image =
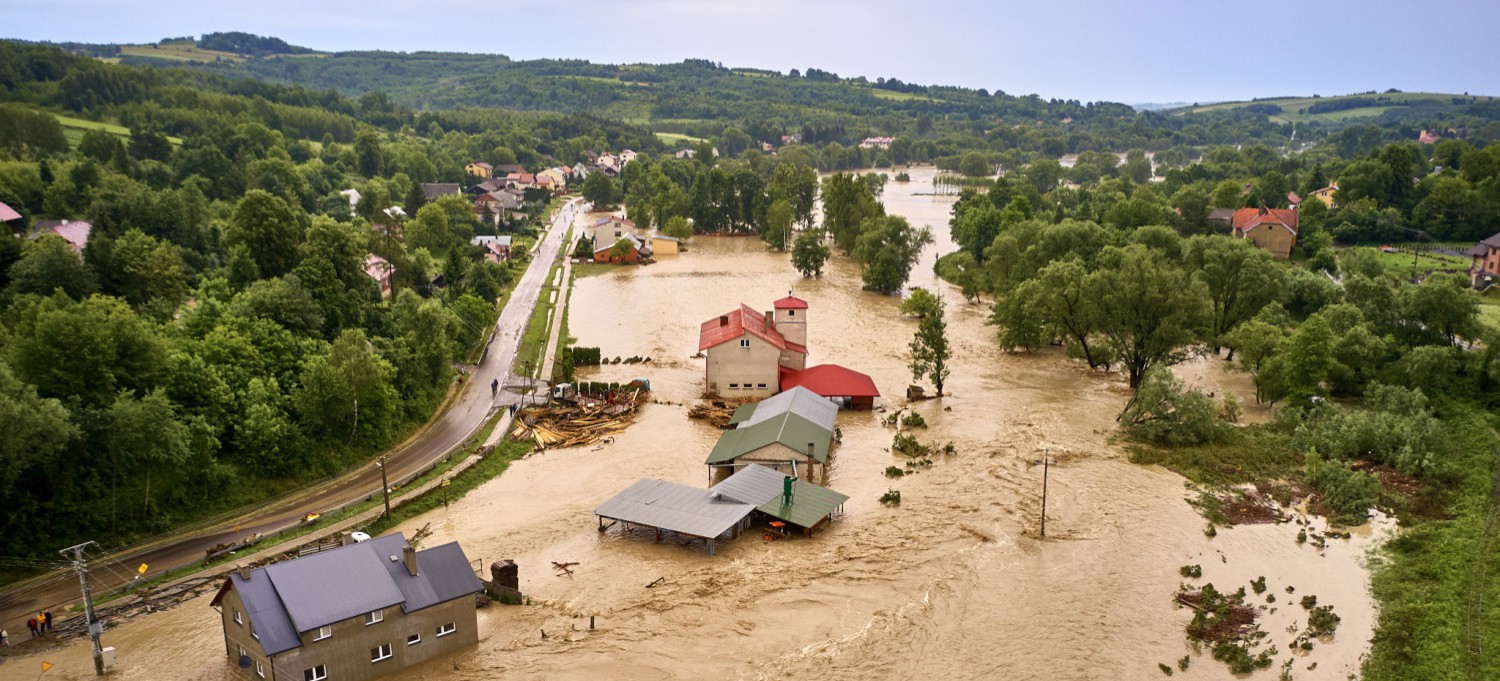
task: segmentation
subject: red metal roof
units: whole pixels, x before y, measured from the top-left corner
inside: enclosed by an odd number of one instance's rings
[[[0,201],[0,222],[6,222],[21,219],[22,215],[6,204]]]
[[[808,309],[808,303],[801,299],[788,295],[788,296],[774,302],[774,309]]]
[[[799,371],[786,372],[782,374],[780,386],[783,392],[799,386],[825,397],[878,397],[880,394],[870,376],[835,364],[822,364]]]
[[[704,322],[700,328],[700,350],[705,350],[731,340],[738,339],[747,331],[780,349],[806,353],[806,347],[787,342],[781,334],[774,329],[766,326],[763,315],[747,305],[741,304],[739,309]]]

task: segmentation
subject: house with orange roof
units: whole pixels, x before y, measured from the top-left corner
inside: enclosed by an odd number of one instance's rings
[[[1234,237],[1248,239],[1277,258],[1288,259],[1297,240],[1298,228],[1298,211],[1290,209],[1243,208],[1235,212],[1231,219],[1231,232]]]
[[[1316,198],[1321,200],[1330,208],[1337,208],[1334,198],[1335,193],[1339,190],[1339,186],[1337,182],[1333,182],[1327,187],[1313,191],[1309,194],[1308,198]]]

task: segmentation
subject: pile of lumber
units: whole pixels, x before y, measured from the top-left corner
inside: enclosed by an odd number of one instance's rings
[[[557,406],[534,409],[522,413],[510,435],[518,440],[533,439],[543,448],[589,446],[623,431],[633,422],[638,405],[645,400],[644,391],[636,390],[618,396],[615,402],[602,405]]]
[[[689,418],[707,420],[715,427],[726,430],[730,428],[729,423],[738,405],[727,404],[723,402],[716,401],[710,404],[703,404],[692,407],[688,414]]]

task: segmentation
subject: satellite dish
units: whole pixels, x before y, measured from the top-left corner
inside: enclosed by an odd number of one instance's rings
[[[251,664],[251,658],[247,655],[241,655],[238,660],[238,666],[243,669],[248,669]]]

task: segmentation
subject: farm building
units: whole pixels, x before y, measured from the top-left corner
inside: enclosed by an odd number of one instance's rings
[[[678,238],[657,234],[650,236],[650,243],[652,250],[654,256],[665,255],[674,255],[679,254],[681,241]]]
[[[758,397],[771,395],[779,391],[781,369],[800,370],[806,367],[807,302],[790,295],[773,303],[774,310],[761,314],[743,304],[738,309],[705,322],[700,327],[699,349],[706,355],[705,377],[707,394],[731,397]]]
[[[835,422],[838,409],[834,403],[800,386],[756,403],[743,405],[736,410],[730,424],[733,428],[724,432],[706,459],[712,479],[722,480],[738,469],[754,464],[768,466],[788,475],[809,480],[822,480],[825,466],[834,438]]]
[[[716,542],[736,538],[758,519],[801,528],[807,536],[827,524],[849,497],[761,466],[748,466],[708,490],[649,478],[638,481],[594,510],[601,533],[617,523],[627,528],[639,526],[654,529],[656,541],[661,541],[665,533],[704,541],[710,556],[714,553]]]
[[[869,410],[873,408],[874,400],[880,393],[869,375],[834,364],[822,364],[798,371],[782,370],[780,382],[781,390],[786,391],[801,387],[837,403],[840,407],[856,410]]]

